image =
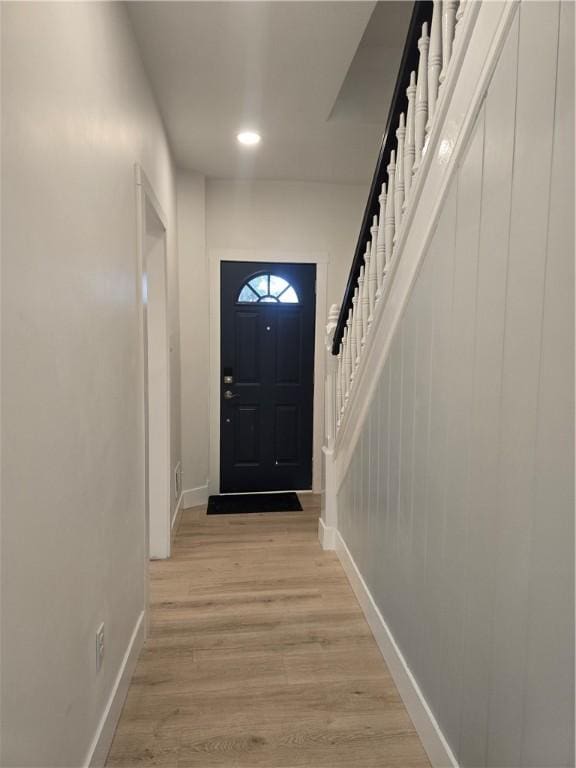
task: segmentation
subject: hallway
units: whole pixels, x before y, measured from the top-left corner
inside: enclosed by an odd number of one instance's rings
[[[108,766],[186,766],[239,768],[244,765],[271,768],[338,766],[422,768],[429,763],[335,553],[321,551],[317,536],[320,497],[303,495],[303,512],[206,517],[204,507],[183,511],[171,560],[151,563],[149,636],[136,669],[108,759]]]

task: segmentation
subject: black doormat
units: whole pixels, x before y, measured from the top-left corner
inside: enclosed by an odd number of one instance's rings
[[[296,493],[291,492],[285,493],[243,494],[219,495],[213,495],[209,497],[207,515],[221,514],[236,514],[270,512],[303,511]]]

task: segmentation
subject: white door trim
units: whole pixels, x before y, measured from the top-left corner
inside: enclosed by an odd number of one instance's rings
[[[324,375],[325,359],[323,342],[326,313],[327,291],[327,271],[329,256],[327,252],[285,252],[274,250],[226,249],[209,249],[210,289],[210,437],[209,464],[209,493],[214,494],[220,493],[220,383],[219,379],[220,355],[220,265],[222,261],[232,261],[290,263],[312,263],[316,265],[315,355],[314,370],[313,424],[313,492],[321,493],[322,445],[324,422]]]
[[[145,515],[145,551],[152,558],[169,558],[171,549],[170,446],[170,383],[168,321],[167,270],[167,218],[149,181],[141,167],[136,164],[135,169],[137,205],[137,284],[140,332],[141,368],[143,378],[142,397],[143,428]],[[147,274],[149,270],[147,240],[151,220],[158,232],[159,247],[155,257],[154,273],[158,278],[158,288],[155,292],[159,321],[153,358],[148,359],[149,341],[149,310],[146,296],[156,288]],[[155,372],[155,393],[148,393],[148,381],[150,362]],[[149,414],[153,415],[150,437],[148,433]]]

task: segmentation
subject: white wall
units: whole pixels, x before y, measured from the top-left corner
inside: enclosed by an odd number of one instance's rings
[[[144,607],[145,568],[142,379],[136,276],[136,214],[134,162],[142,164],[168,217],[170,329],[172,345],[172,464],[179,460],[178,304],[173,171],[165,133],[146,81],[122,3],[30,3],[2,3],[2,252],[2,481],[2,765],[82,766],[134,627]],[[106,645],[104,667],[95,673],[95,631],[105,621]]]
[[[574,762],[574,119],[574,4],[525,2],[517,11],[466,151],[453,178],[432,239],[393,342],[338,498],[338,528],[455,756],[461,766],[572,766]]]
[[[184,501],[186,505],[201,503],[202,496],[206,494],[208,473],[209,421],[209,274],[206,249],[205,220],[205,179],[202,175],[187,171],[179,171],[177,177],[178,241],[180,288],[182,424],[183,489],[194,493],[185,493]]]
[[[329,254],[327,304],[340,303],[348,275],[368,194],[368,185],[344,185],[304,182],[260,181],[251,182],[216,180],[208,180],[207,185],[207,246],[209,251],[220,249],[247,249],[310,253],[323,251]]]

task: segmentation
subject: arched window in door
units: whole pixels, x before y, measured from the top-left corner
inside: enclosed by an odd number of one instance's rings
[[[297,293],[293,287],[287,280],[277,275],[269,273],[265,273],[252,278],[243,285],[239,293],[237,303],[268,303],[299,304],[299,299]]]

